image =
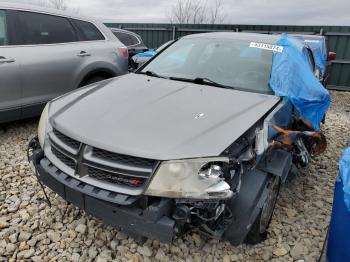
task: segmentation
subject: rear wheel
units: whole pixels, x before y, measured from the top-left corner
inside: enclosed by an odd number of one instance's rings
[[[266,239],[267,237],[267,230],[270,224],[275,206],[281,185],[281,181],[280,177],[275,176],[271,176],[268,187],[268,195],[262,208],[260,212],[250,230],[245,241],[249,244],[257,244]]]

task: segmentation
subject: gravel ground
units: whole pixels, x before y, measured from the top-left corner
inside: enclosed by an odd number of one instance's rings
[[[0,130],[0,261],[30,260],[35,261],[150,261],[265,261],[315,261],[319,256],[324,240],[331,211],[333,187],[338,168],[337,163],[342,151],[350,140],[350,93],[340,92],[332,92],[333,104],[323,128],[328,140],[328,149],[323,155],[313,160],[311,165],[298,176],[291,180],[282,188],[269,232],[269,238],[259,245],[253,246],[241,245],[233,248],[227,241],[207,240],[194,233],[176,240],[170,245],[149,240],[141,246],[125,235],[103,224],[99,221],[70,205],[50,191],[53,206],[49,208],[46,204],[41,190],[33,176],[26,160],[25,151],[29,137],[35,135],[37,119],[8,124],[4,127],[8,130]],[[61,212],[66,212],[63,217]]]

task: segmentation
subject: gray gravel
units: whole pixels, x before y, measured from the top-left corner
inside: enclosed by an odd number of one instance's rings
[[[30,260],[35,261],[156,261],[252,261],[314,261],[318,258],[323,244],[332,206],[333,187],[338,168],[337,163],[342,151],[350,140],[350,93],[340,92],[332,92],[333,104],[323,128],[328,140],[328,149],[323,155],[313,160],[308,168],[282,188],[267,240],[259,245],[253,246],[241,245],[233,248],[228,242],[202,239],[198,234],[189,234],[175,241],[172,245],[158,243],[159,241],[148,241],[141,246],[123,234],[104,225],[99,221],[72,206],[67,206],[66,202],[52,192],[49,194],[53,203],[51,209],[45,204],[43,193],[32,175],[26,159],[25,152],[29,137],[35,135],[37,119],[19,122],[6,125],[7,131],[0,129],[0,261]],[[63,217],[61,212],[66,212]]]

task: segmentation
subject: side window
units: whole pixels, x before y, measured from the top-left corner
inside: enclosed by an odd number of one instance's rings
[[[81,21],[82,20],[71,19],[71,20],[76,28],[77,28],[79,34],[80,40],[85,41],[105,40],[104,36],[103,35],[96,27],[96,26],[89,22]]]
[[[1,10],[0,11],[0,46],[2,46],[7,45],[8,41],[7,42],[7,38],[6,21],[6,16],[5,11]]]
[[[139,38],[134,35],[130,34],[129,37],[130,35],[130,45],[137,45],[141,43],[142,42],[138,39]]]
[[[118,32],[113,32],[116,37],[126,46],[131,46],[132,44],[131,45],[132,40],[131,39],[130,34],[129,34],[122,32],[116,31]]]
[[[306,48],[307,52],[306,56],[310,65],[311,68],[313,72],[314,72],[316,68],[314,67],[316,67],[314,58],[313,54],[311,50],[307,48],[307,50]]]
[[[20,25],[18,44],[21,45],[49,44],[73,42],[77,41],[76,36],[74,29],[70,23],[68,19],[61,17],[56,16],[37,13],[21,11],[17,12]]]

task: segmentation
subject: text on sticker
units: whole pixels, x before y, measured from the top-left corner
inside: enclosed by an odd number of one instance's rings
[[[283,51],[283,47],[282,46],[274,45],[263,43],[251,42],[250,45],[250,47],[254,48],[258,48],[268,50],[279,52],[282,52]]]

